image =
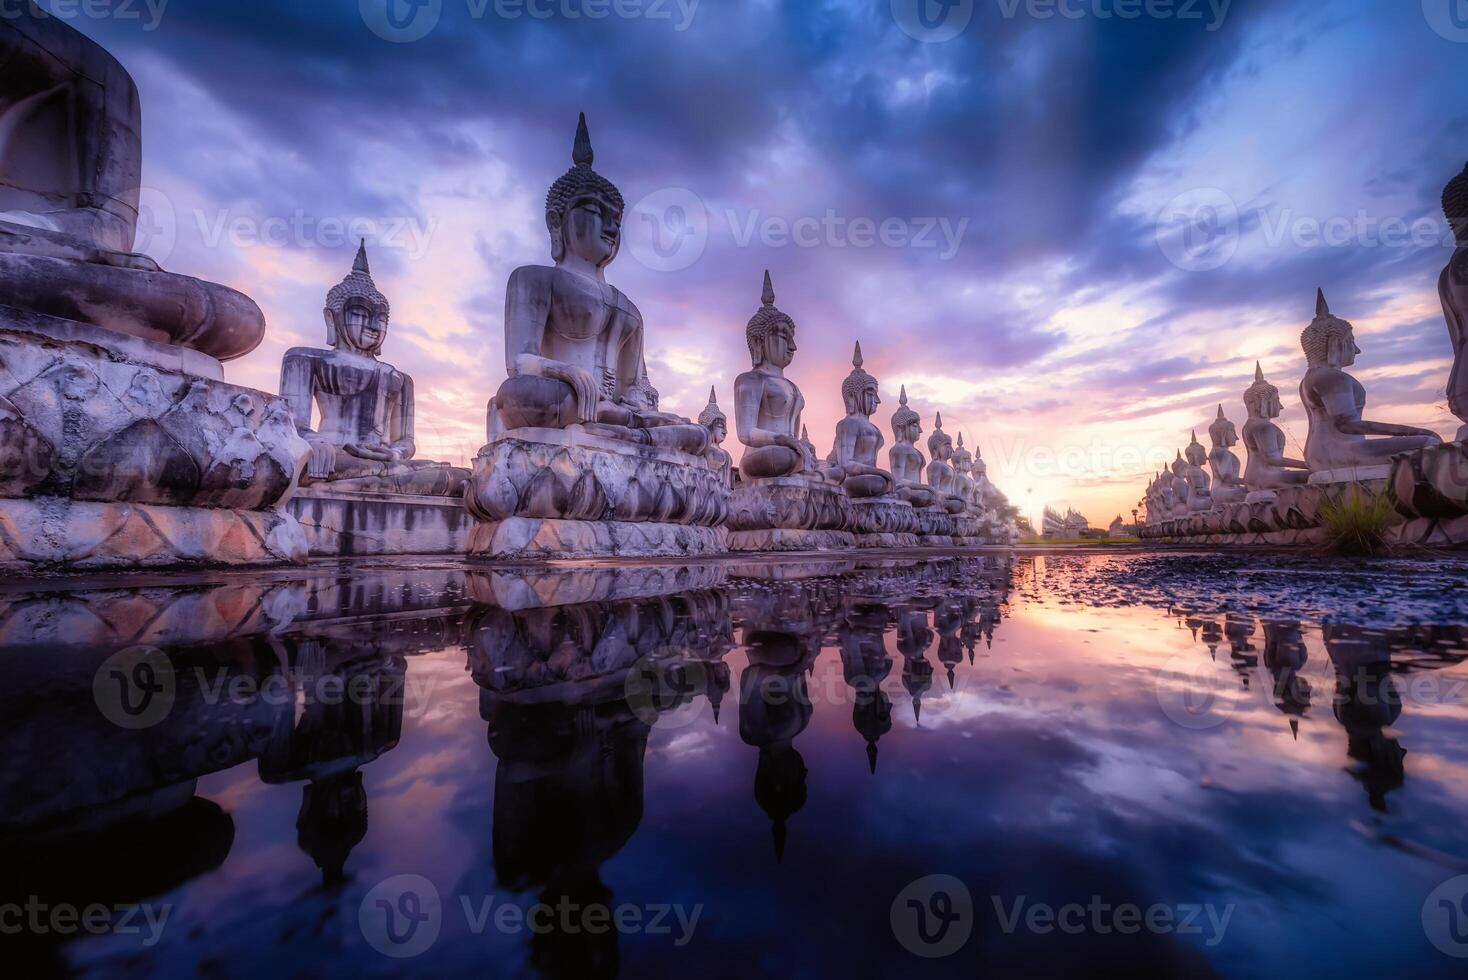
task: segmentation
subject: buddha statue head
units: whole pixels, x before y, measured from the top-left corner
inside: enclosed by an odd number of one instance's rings
[[[869,418],[875,411],[880,402],[878,395],[878,381],[863,370],[863,359],[859,341],[855,346],[852,362],[854,368],[843,383],[842,394],[847,414],[860,414]]]
[[[754,369],[769,364],[780,370],[789,366],[797,349],[795,342],[795,324],[791,318],[774,306],[775,295],[770,274],[766,269],[762,297],[762,306],[749,321],[746,328],[747,343]]]
[[[1465,169],[1446,185],[1442,197],[1443,210],[1456,239],[1457,244],[1461,247],[1468,247],[1468,165]]]
[[[956,470],[961,474],[968,475],[971,471],[973,459],[972,455],[964,446],[963,433],[959,432],[956,447],[953,452],[951,461]]]
[[[1197,439],[1195,430],[1191,434],[1191,439],[1190,443],[1186,448],[1185,453],[1187,462],[1196,467],[1201,467],[1207,460],[1207,452]]]
[[[645,365],[640,368],[636,381],[626,390],[625,399],[626,406],[641,414],[656,414],[659,409],[660,392],[652,385],[647,375]]]
[[[376,287],[369,270],[364,240],[360,246],[351,272],[327,294],[324,316],[328,330],[328,345],[335,349],[343,349],[375,357],[381,350],[387,335],[390,316],[390,303]]]
[[[1331,314],[1322,290],[1318,290],[1316,316],[1302,334],[1301,343],[1310,368],[1329,366],[1337,369],[1351,366],[1360,352],[1354,341],[1353,327],[1349,322]]]
[[[1184,458],[1180,449],[1171,465],[1171,471],[1174,476],[1180,478],[1185,477],[1188,469],[1188,463]]]
[[[1217,410],[1217,417],[1210,425],[1209,429],[1210,439],[1214,446],[1229,448],[1238,443],[1238,437],[1235,425],[1225,415],[1223,407],[1220,403]]]
[[[594,156],[584,112],[579,119],[572,155],[573,166],[553,184],[548,193],[545,208],[545,220],[550,237],[553,260],[560,266],[569,254],[600,270],[614,260],[619,250],[625,202],[617,187],[592,169]]]
[[[1273,419],[1281,414],[1282,408],[1279,389],[1265,379],[1260,363],[1256,362],[1255,381],[1243,394],[1243,400],[1251,418],[1262,419]]]
[[[942,425],[941,412],[935,414],[935,429],[930,435],[928,441],[929,455],[933,460],[946,462],[953,456],[953,446],[951,438],[942,431]]]
[[[712,444],[718,447],[727,438],[728,432],[727,418],[717,404],[715,388],[711,387],[709,401],[698,417],[699,424],[709,430]]]
[[[921,434],[921,423],[920,416],[908,406],[908,399],[904,384],[900,391],[898,408],[893,414],[890,425],[897,443],[915,444]]]

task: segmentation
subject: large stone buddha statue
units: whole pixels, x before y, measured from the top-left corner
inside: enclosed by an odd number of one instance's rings
[[[1304,461],[1285,456],[1286,436],[1275,420],[1283,412],[1279,389],[1266,380],[1260,364],[1256,362],[1255,381],[1242,397],[1249,415],[1243,430],[1243,441],[1248,456],[1243,480],[1249,492],[1262,494],[1308,483],[1310,466]]]
[[[897,488],[897,493],[916,507],[921,508],[932,506],[938,498],[934,490],[922,483],[926,459],[915,444],[922,434],[921,419],[917,412],[909,407],[904,385],[900,390],[898,409],[894,412],[890,423],[895,441],[889,452],[889,462]]]
[[[549,190],[544,211],[555,266],[526,266],[514,271],[507,286],[505,324],[507,377],[491,406],[491,426],[497,431],[525,428],[563,428],[580,423],[596,435],[699,455],[705,451],[709,434],[702,426],[656,412],[655,400],[650,404],[644,359],[644,322],[639,310],[624,293],[606,282],[605,271],[619,252],[625,203],[618,188],[591,168],[594,156],[584,114],[580,115],[570,168]]]
[[[554,266],[525,266],[512,273],[506,291],[505,336],[507,377],[488,406],[488,442],[476,459],[467,505],[479,522],[469,549],[474,556],[534,558],[704,554],[724,551],[723,520],[729,492],[728,473],[705,456],[711,438],[710,428],[658,409],[658,393],[647,377],[642,314],[626,295],[606,282],[605,269],[618,255],[625,201],[616,186],[592,169],[593,152],[584,114],[578,122],[571,167],[549,189],[544,210]]]
[[[761,307],[746,325],[746,337],[753,368],[735,380],[736,432],[746,448],[741,465],[741,473],[753,479],[780,477],[817,470],[817,462],[807,443],[800,441],[801,417],[805,403],[799,388],[784,376],[784,371],[792,362],[796,350],[794,321],[775,306],[775,294],[770,273],[766,270]]]
[[[453,496],[461,495],[469,470],[416,458],[414,386],[411,377],[378,359],[388,334],[391,305],[372,280],[364,241],[349,274],[328,292],[324,312],[329,350],[299,347],[288,350],[282,364],[280,392],[289,404],[298,429],[312,448],[303,485],[328,484],[337,489]],[[313,429],[313,405],[319,420]]]
[[[880,402],[878,381],[864,370],[860,342],[855,345],[852,362],[854,368],[842,384],[842,395],[847,415],[836,425],[834,456],[843,472],[842,486],[852,498],[874,497],[890,492],[895,484],[892,475],[876,466],[877,455],[885,441],[878,427],[870,419]]]
[[[1456,250],[1440,276],[1439,291],[1454,355],[1453,364],[1447,387],[1449,408],[1464,424],[1455,436],[1458,441],[1468,440],[1468,165],[1448,184],[1442,195],[1443,210],[1455,236]]]
[[[1356,471],[1360,467],[1384,467],[1393,455],[1439,444],[1442,438],[1430,430],[1397,424],[1374,422],[1362,418],[1366,402],[1365,386],[1344,370],[1354,364],[1360,351],[1355,342],[1352,324],[1331,314],[1322,290],[1318,291],[1316,317],[1302,334],[1301,341],[1309,367],[1300,385],[1300,396],[1310,422],[1304,457],[1311,470],[1311,482],[1334,482],[1367,476]]]

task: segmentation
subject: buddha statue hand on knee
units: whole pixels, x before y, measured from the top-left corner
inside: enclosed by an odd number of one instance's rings
[[[647,381],[644,357],[644,321],[638,308],[620,291],[606,282],[604,269],[618,256],[625,203],[619,188],[592,169],[594,156],[584,114],[581,114],[573,151],[573,165],[548,191],[545,210],[554,267],[528,266],[514,271],[507,286],[505,324],[507,378],[490,404],[490,433],[529,427],[560,428],[582,423],[598,436],[701,455],[708,446],[708,430],[684,418],[656,411],[656,392]]]
[[[797,349],[795,341],[796,326],[793,319],[774,306],[775,294],[768,270],[765,276],[763,304],[747,324],[746,337],[753,369],[740,375],[735,381],[736,433],[746,449],[740,467],[745,476],[754,479],[782,477],[803,473],[817,475],[818,467],[813,449],[796,435],[802,431],[801,417],[805,403],[799,388],[784,376],[784,369],[789,366]]]

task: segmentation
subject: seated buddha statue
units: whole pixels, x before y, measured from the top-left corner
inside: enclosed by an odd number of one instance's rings
[[[1243,481],[1250,492],[1267,492],[1308,483],[1309,467],[1306,462],[1284,456],[1286,439],[1284,431],[1273,421],[1283,412],[1279,390],[1265,379],[1261,365],[1256,361],[1255,381],[1242,397],[1249,415],[1243,430],[1243,442],[1248,455]]]
[[[1448,407],[1464,424],[1455,437],[1459,442],[1468,439],[1468,165],[1448,184],[1442,195],[1443,211],[1455,235],[1456,249],[1439,278],[1439,291],[1454,357],[1447,387]]]
[[[722,473],[725,481],[732,486],[732,458],[729,453],[721,448],[728,434],[727,418],[717,404],[716,389],[711,386],[709,402],[700,414],[698,420],[699,424],[709,431],[709,446],[704,455],[710,466]]]
[[[1208,458],[1213,478],[1213,499],[1216,504],[1231,504],[1242,503],[1247,492],[1240,474],[1240,462],[1231,447],[1237,444],[1239,440],[1235,426],[1225,415],[1222,405],[1218,405],[1217,418],[1210,425],[1209,432],[1212,445]]]
[[[980,496],[978,483],[974,480],[972,473],[973,465],[973,456],[964,445],[963,433],[959,432],[952,462],[955,470],[960,497],[964,500],[970,511],[982,511],[982,502]]]
[[[625,203],[618,188],[591,168],[594,156],[584,114],[580,115],[571,168],[549,189],[544,213],[555,267],[527,266],[512,272],[507,289],[505,323],[507,377],[490,404],[490,433],[523,428],[563,429],[576,424],[595,435],[701,456],[708,445],[708,429],[679,417],[657,412],[649,403],[644,356],[644,323],[639,309],[619,290],[606,282],[604,269],[618,256]]]
[[[242,356],[257,347],[266,329],[263,315],[253,300],[227,287],[162,271],[155,260],[133,251],[139,214],[142,155],[140,106],[137,88],[129,74],[110,54],[62,20],[26,3],[0,19],[0,248],[0,306],[86,324],[161,343],[187,347],[220,361]]]
[[[770,274],[766,270],[761,308],[747,323],[746,337],[753,368],[739,375],[735,382],[736,432],[745,449],[740,472],[752,479],[783,477],[804,473],[817,474],[817,462],[808,442],[803,442],[797,434],[802,432],[801,417],[805,402],[799,388],[784,376],[784,369],[789,366],[796,351],[794,321],[775,306],[775,295]]]
[[[885,441],[878,427],[870,419],[880,402],[877,380],[865,371],[859,341],[855,346],[852,362],[854,368],[842,385],[842,395],[847,415],[837,423],[833,454],[841,472],[841,484],[849,496],[856,498],[876,497],[889,493],[895,484],[892,475],[876,466],[878,452]]]
[[[927,482],[938,496],[945,510],[952,514],[962,513],[965,505],[958,491],[957,475],[950,462],[954,452],[952,440],[942,429],[941,412],[935,415],[935,430],[929,435],[928,448],[931,459],[927,469]]]
[[[896,493],[915,507],[927,507],[935,503],[938,498],[934,490],[922,483],[926,459],[916,447],[916,441],[921,435],[921,417],[908,406],[908,397],[903,386],[900,391],[898,408],[892,416],[891,425],[895,442],[889,453],[889,463],[896,486]]]
[[[1191,505],[1192,491],[1192,483],[1189,477],[1189,465],[1179,449],[1170,469],[1173,498],[1173,516],[1177,518],[1187,517],[1193,510]]]
[[[1213,503],[1211,481],[1204,465],[1207,460],[1207,452],[1196,437],[1196,432],[1192,432],[1190,444],[1185,449],[1186,466],[1184,476],[1189,486],[1189,509],[1191,513],[1202,513],[1211,510]]]
[[[1302,334],[1301,343],[1309,365],[1300,387],[1300,395],[1310,424],[1304,454],[1312,474],[1364,466],[1386,465],[1394,455],[1442,443],[1441,437],[1429,430],[1403,425],[1368,421],[1362,417],[1366,402],[1365,387],[1344,369],[1353,365],[1361,350],[1356,346],[1352,324],[1331,314],[1322,290],[1317,293],[1316,317]]]
[[[282,362],[280,393],[290,407],[298,431],[312,447],[302,485],[325,484],[342,489],[452,496],[462,493],[469,470],[416,458],[413,378],[378,359],[388,332],[390,305],[371,277],[364,241],[348,276],[328,292],[324,312],[329,350],[300,347],[289,349]],[[313,405],[319,414],[319,424],[312,426]]]

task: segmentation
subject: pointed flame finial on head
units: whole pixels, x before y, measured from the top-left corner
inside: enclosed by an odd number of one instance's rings
[[[1260,362],[1256,361],[1255,381],[1260,382],[1266,379],[1262,370],[1262,366]]]
[[[1221,420],[1225,419],[1225,415],[1223,407],[1220,402],[1217,409],[1217,419]]]
[[[1318,288],[1317,295],[1316,316],[1321,317],[1330,315],[1329,307],[1322,288]]]
[[[580,112],[573,150],[572,160],[575,166],[590,168],[594,162],[594,153],[589,134],[585,112]]]
[[[1196,435],[1196,431],[1195,429],[1190,432],[1190,445],[1199,445]]]
[[[853,366],[859,369],[863,367],[863,358],[859,340],[855,344],[852,362]]]
[[[771,275],[769,270],[765,270],[764,277],[764,283],[762,295],[762,302],[765,307],[773,306],[776,298]]]
[[[899,405],[905,408],[908,404],[908,397],[905,390],[905,384],[900,387]]]
[[[936,412],[935,415],[935,423],[934,421],[935,429],[941,430],[942,424],[941,412]]]
[[[711,386],[709,402],[710,405],[717,405],[716,391],[716,387]]]
[[[356,256],[353,267],[353,272],[360,272],[370,276],[370,270],[365,245],[365,237],[360,240],[359,250]]]
[[[957,448],[961,450],[964,448],[964,439],[963,434],[960,430],[957,437]]]

